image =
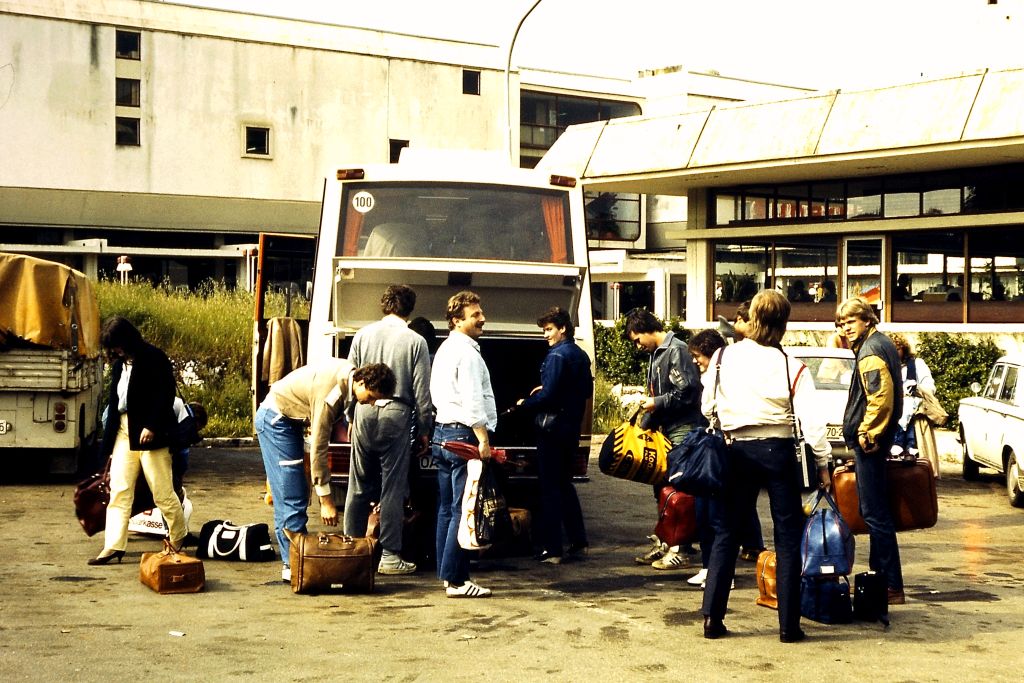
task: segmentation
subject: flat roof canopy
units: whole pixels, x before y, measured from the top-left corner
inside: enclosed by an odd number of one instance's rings
[[[538,168],[579,178],[587,189],[684,196],[689,188],[877,175],[1024,162],[1024,69],[1002,71],[987,71],[885,88],[851,92],[834,91],[781,101],[737,104],[661,117],[631,117],[569,127],[540,162]]]

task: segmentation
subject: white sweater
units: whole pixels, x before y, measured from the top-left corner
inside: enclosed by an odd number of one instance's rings
[[[814,384],[801,361],[784,355],[779,348],[763,346],[749,339],[745,339],[716,353],[703,380],[702,411],[710,421],[716,409],[721,427],[727,434],[740,430],[739,438],[743,438],[743,431],[752,432],[759,437],[787,437],[792,435],[790,411],[790,386],[793,385],[793,405],[804,439],[814,452],[818,467],[826,465],[832,449],[826,438],[826,418],[816,410]],[[721,357],[721,368],[717,396],[715,390],[716,368]],[[765,428],[760,430],[748,430],[748,428]]]

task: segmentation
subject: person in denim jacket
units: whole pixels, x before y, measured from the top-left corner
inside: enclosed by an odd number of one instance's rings
[[[588,545],[580,502],[572,481],[571,466],[580,442],[580,428],[588,397],[592,397],[593,383],[590,358],[574,341],[574,327],[567,311],[554,306],[537,320],[551,349],[541,365],[541,383],[528,398],[519,401],[519,406],[538,413],[537,453],[543,518],[541,554],[537,558],[544,563],[559,564],[563,558],[562,527],[564,523],[569,544],[566,554],[570,559],[585,555]]]

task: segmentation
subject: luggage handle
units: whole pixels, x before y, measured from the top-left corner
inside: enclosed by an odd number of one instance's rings
[[[329,534],[321,531],[318,535],[318,543],[321,547],[330,543],[330,536],[334,536],[340,539],[344,543],[354,544],[355,540],[351,535]]]
[[[221,557],[229,556],[240,550],[243,534],[243,527],[236,526],[229,521],[225,520],[215,530],[211,537],[208,550],[211,557],[215,555]],[[235,544],[230,549],[223,551],[218,543],[220,536],[218,532],[225,530],[231,530],[236,532]],[[242,556],[241,551],[238,555]]]

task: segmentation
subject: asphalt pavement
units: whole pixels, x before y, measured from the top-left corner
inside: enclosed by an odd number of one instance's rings
[[[778,642],[776,612],[755,605],[754,564],[741,562],[726,622],[732,634],[714,642],[701,638],[700,591],[684,581],[698,568],[661,572],[632,562],[653,526],[655,512],[651,488],[605,477],[591,460],[592,481],[579,487],[592,543],[588,559],[559,566],[539,565],[528,556],[488,558],[473,566],[474,579],[495,591],[485,600],[449,600],[431,570],[404,577],[379,577],[374,595],[295,596],[279,579],[280,564],[206,562],[207,591],[193,595],[158,596],[138,582],[140,553],[160,548],[154,537],[132,536],[123,565],[85,566],[102,545],[101,536],[86,538],[72,515],[73,482],[6,480],[0,486],[0,669],[2,680],[321,681],[705,681],[921,681],[1019,681],[1024,613],[1021,560],[1024,543],[1024,511],[1009,507],[997,476],[970,484],[959,478],[955,442],[945,437],[939,522],[931,529],[900,534],[908,603],[893,608],[891,628],[865,623],[837,626],[803,622],[809,639],[793,646]],[[208,519],[271,523],[271,509],[262,502],[263,471],[258,451],[252,448],[195,449],[186,484],[194,504],[193,531]],[[855,572],[867,568],[868,541],[859,536]],[[762,494],[761,509],[766,538],[771,539],[770,517]]]

